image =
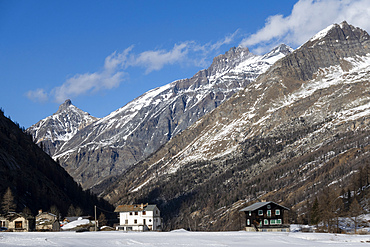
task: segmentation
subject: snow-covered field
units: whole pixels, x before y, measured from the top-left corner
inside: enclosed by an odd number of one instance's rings
[[[275,247],[298,246],[314,246],[318,247],[325,246],[365,246],[370,245],[370,235],[356,235],[308,233],[280,233],[246,232],[242,231],[238,232],[188,232],[184,230],[178,230],[170,232],[115,232],[84,232],[80,233],[72,232],[29,232],[25,233],[7,232],[0,232],[0,247],[13,246],[61,246],[65,247],[72,246],[169,246],[210,246],[214,247],[223,246],[271,246]]]

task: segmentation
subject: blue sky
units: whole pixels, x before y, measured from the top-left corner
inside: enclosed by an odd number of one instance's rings
[[[59,104],[69,97],[73,104],[96,117],[103,117],[149,90],[179,79],[192,77],[197,71],[208,67],[214,57],[225,52],[234,46],[241,45],[249,47],[252,52],[262,54],[280,43],[285,43],[296,48],[317,32],[329,25],[345,20],[368,31],[370,27],[370,0],[315,0],[249,1],[245,0],[211,1],[159,1],[93,1],[37,1],[0,0],[0,78],[1,88],[0,107],[15,121],[27,127],[57,111]]]

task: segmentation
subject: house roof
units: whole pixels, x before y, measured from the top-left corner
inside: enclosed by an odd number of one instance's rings
[[[43,215],[51,215],[49,216],[58,217],[56,215],[48,212],[42,212],[37,215],[35,216],[38,217],[39,217]]]
[[[253,211],[265,206],[266,205],[270,204],[274,204],[283,208],[286,210],[290,210],[288,208],[271,201],[267,202],[258,202],[251,205],[240,210],[241,212],[244,211]]]
[[[140,204],[136,204],[132,205],[121,205],[117,206],[114,212],[128,212],[145,211],[153,211],[156,207],[156,205]]]
[[[3,216],[2,217],[2,218],[7,220],[12,221],[17,218],[23,218],[27,220],[32,219],[33,219],[33,216],[29,215],[26,215],[22,213],[9,212],[9,213]]]
[[[156,205],[147,205],[144,210],[145,211],[153,211],[157,208]]]

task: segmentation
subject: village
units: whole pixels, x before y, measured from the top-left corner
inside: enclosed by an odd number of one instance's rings
[[[120,223],[114,223],[114,227],[110,227],[103,213],[100,214],[98,218],[96,216],[74,216],[60,217],[60,215],[45,211],[40,209],[37,215],[33,216],[29,211],[25,210],[21,213],[8,211],[9,212],[0,216],[0,226],[1,231],[17,232],[46,231],[76,231],[76,232],[104,230],[105,231],[115,230],[130,231],[162,231],[161,224],[162,220],[160,216],[160,210],[154,205],[140,204],[138,205],[121,205],[117,207],[115,211],[117,218],[115,221]]]
[[[116,223],[113,224],[113,227],[107,225],[107,220],[102,212],[97,220],[96,216],[75,216],[61,217],[53,213],[44,211],[40,209],[37,215],[33,217],[30,212],[25,211],[21,213],[9,212],[0,216],[0,223],[1,231],[20,232],[43,231],[41,232],[52,231],[74,231],[78,232],[89,231],[135,231],[139,232],[150,231],[162,231],[163,218],[161,218],[161,214],[159,208],[155,205],[147,203],[143,204],[125,205],[118,205],[114,211],[117,216]],[[286,221],[283,213],[289,209],[274,202],[258,202],[239,210],[245,221],[245,225],[244,230],[248,231],[290,232],[290,226]]]

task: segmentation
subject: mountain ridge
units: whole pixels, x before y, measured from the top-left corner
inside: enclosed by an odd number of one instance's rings
[[[287,45],[280,45],[278,49],[270,52],[268,57],[251,54],[247,48],[239,47],[233,47],[224,54],[215,57],[210,67],[196,73],[192,78],[179,80],[147,92],[103,118],[95,121],[78,131],[62,145],[56,148],[52,154],[54,159],[58,159],[63,167],[85,188],[91,188],[96,185],[105,186],[105,179],[109,184],[113,178],[121,172],[149,155],[172,138],[192,124],[200,117],[211,111],[236,92],[240,90],[280,58],[293,51]],[[32,132],[32,127],[27,130]],[[101,192],[100,188],[95,192]]]

